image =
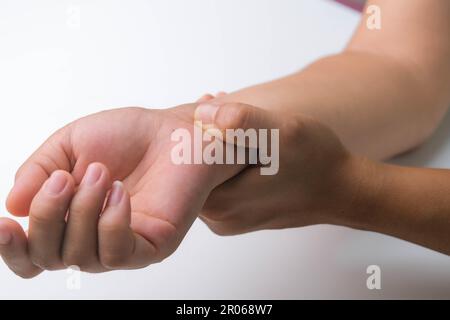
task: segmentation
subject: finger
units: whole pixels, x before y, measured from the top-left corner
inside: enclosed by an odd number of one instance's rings
[[[28,235],[30,256],[33,263],[42,268],[48,270],[56,270],[64,268],[61,257],[61,248],[64,237],[65,221],[66,214],[75,188],[72,176],[67,172],[59,170],[54,172],[51,176],[45,183],[32,202],[30,210]]]
[[[228,103],[224,104],[208,103],[203,103],[196,108],[194,116],[196,121],[201,123],[205,130],[213,136],[218,136],[229,143],[235,144],[234,137],[232,142],[226,133],[226,129],[241,129],[245,130],[250,129],[271,129],[280,127],[279,121],[274,115],[263,109],[249,105],[240,103]]]
[[[102,211],[107,193],[110,188],[110,177],[108,169],[103,165],[99,163],[94,163],[89,166],[83,179],[70,205],[68,219],[65,234],[63,248],[63,261],[66,266],[78,266],[81,270],[91,272],[100,272],[102,268],[99,262],[97,251],[98,243],[97,226],[99,217]]]
[[[116,181],[113,185],[106,207],[99,221],[99,250],[100,260],[103,266],[109,269],[135,269],[147,266],[155,260],[156,256],[156,249],[151,243],[140,235],[133,232],[130,227],[131,221],[131,207],[129,194],[125,191],[122,182]]]
[[[67,171],[71,171],[70,148],[70,127],[65,127],[50,137],[20,168],[17,173],[14,185],[8,196],[6,204],[9,212],[17,216],[24,216],[28,215],[32,200],[44,183],[49,177],[51,173],[59,169]]]
[[[215,98],[213,95],[209,94],[207,94],[203,95],[199,100],[198,98],[197,103],[202,103],[206,102]]]
[[[14,273],[23,278],[31,278],[36,276],[42,272],[43,270],[33,264],[28,253],[27,242],[27,238],[21,226],[16,222],[10,219],[4,218],[0,218],[0,254],[7,265]]]

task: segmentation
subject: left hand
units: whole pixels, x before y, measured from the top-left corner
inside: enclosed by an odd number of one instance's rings
[[[247,167],[243,172],[215,188],[207,199],[201,214],[203,221],[216,233],[222,235],[231,235],[264,229],[271,229],[295,227],[324,223],[338,223],[344,216],[357,191],[357,170],[353,170],[354,159],[331,130],[311,118],[295,116],[288,114],[277,114],[249,105],[237,103],[220,103],[211,95],[206,95],[199,101],[206,105],[216,105],[215,114],[209,119],[202,119],[204,123],[209,123],[222,131],[226,129],[279,129],[279,172],[274,175],[261,175],[259,166]]]

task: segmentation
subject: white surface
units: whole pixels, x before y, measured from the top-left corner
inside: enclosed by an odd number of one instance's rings
[[[81,116],[114,106],[134,105],[160,107],[169,106],[191,101],[207,91],[232,90],[293,72],[316,58],[340,50],[345,44],[359,20],[357,14],[331,2],[320,0],[189,0],[135,0],[131,1],[91,0],[66,1],[58,0],[1,0],[0,5],[0,125],[2,156],[0,160],[0,200],[3,204],[11,185],[16,168],[54,130]],[[231,238],[221,238],[212,234],[202,223],[197,221],[177,252],[163,263],[138,271],[115,272],[99,275],[82,275],[80,291],[71,291],[66,288],[67,272],[45,273],[33,280],[22,280],[16,277],[0,262],[0,298],[289,298],[450,298],[450,258],[402,241],[380,235],[327,226],[271,232],[262,232]],[[422,149],[399,160],[406,164],[447,167],[450,163],[450,116],[432,141]],[[366,287],[366,266],[378,264],[382,270],[382,291],[369,291]],[[80,14],[80,26],[76,24],[78,10]]]

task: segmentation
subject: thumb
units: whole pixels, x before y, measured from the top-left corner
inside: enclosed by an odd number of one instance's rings
[[[6,206],[9,212],[17,216],[27,216],[29,211],[32,200],[44,183],[54,171],[59,170],[71,171],[71,161],[69,157],[71,153],[70,144],[70,128],[67,127],[60,130],[52,136],[35,152],[31,156],[20,168],[16,173],[15,182],[13,187],[9,194],[6,202]]]
[[[217,136],[217,130],[221,131],[221,135],[225,141],[227,136],[224,132],[228,129],[242,129],[244,130],[253,129],[257,130],[262,129],[272,129],[280,127],[279,119],[272,113],[257,107],[241,103],[227,103],[223,104],[209,103],[202,103],[196,108],[194,117],[196,122],[201,124],[202,128],[213,136]],[[226,141],[230,143],[234,143],[234,141]]]

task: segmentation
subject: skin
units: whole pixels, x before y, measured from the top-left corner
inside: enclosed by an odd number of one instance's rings
[[[280,137],[279,171],[274,175],[260,175],[260,165],[247,167],[243,172],[227,181],[212,192],[202,210],[201,218],[217,235],[233,235],[265,229],[278,229],[326,223],[334,213],[347,210],[345,202],[354,191],[349,189],[350,183],[347,183],[346,164],[349,154],[337,137],[330,129],[313,119],[306,117],[283,118],[259,108],[239,103],[229,103],[227,104],[218,104],[214,116],[205,118],[200,116],[199,120],[211,124],[222,131],[229,129],[278,129]],[[213,105],[203,102],[200,107]],[[337,199],[331,199],[330,195],[334,195]],[[231,190],[240,190],[239,194]],[[209,98],[203,97],[202,102]]]
[[[218,128],[280,128],[280,173],[275,176],[260,177],[258,168],[237,166],[175,166],[169,161],[171,131],[182,126],[192,131],[195,104],[162,111],[135,109],[114,110],[83,118],[58,131],[21,167],[7,202],[8,210],[17,215],[30,215],[29,238],[15,221],[0,218],[0,253],[12,270],[22,277],[33,277],[44,269],[53,270],[76,264],[89,273],[116,269],[139,268],[162,260],[174,251],[201,210],[203,220],[218,234],[234,234],[269,228],[286,228],[322,223],[338,224],[390,234],[450,254],[449,226],[448,179],[446,170],[402,168],[384,165],[352,154],[361,154],[373,159],[383,159],[410,149],[424,141],[437,126],[450,101],[450,40],[447,32],[450,28],[450,3],[446,0],[373,0],[382,9],[384,27],[378,31],[367,31],[363,22],[345,52],[319,60],[300,72],[288,77],[226,95],[206,96],[202,101],[221,106],[210,122]],[[101,177],[93,186],[83,182],[89,164],[102,171]],[[46,188],[56,177],[66,177],[64,189],[56,194],[49,194]],[[113,180],[124,181],[113,185],[123,191],[118,204],[108,195]]]
[[[238,103],[222,104],[209,101],[205,105],[216,105],[216,110],[210,118],[213,126],[220,130],[232,128],[280,128],[280,173],[273,176],[261,176],[257,167],[251,167],[214,190],[205,205],[201,215],[203,219],[212,230],[221,235],[232,235],[264,229],[273,229],[320,224],[331,224],[378,232],[394,236],[429,248],[450,255],[450,197],[450,170],[411,168],[388,165],[349,153],[335,134],[325,126],[310,118],[304,117],[284,117],[253,106]]]
[[[362,184],[355,190],[364,190],[363,194],[354,197],[359,199],[359,205],[346,211],[355,213],[348,216],[337,212],[326,219],[327,223],[337,224],[386,233],[448,253],[448,216],[443,208],[448,208],[445,193],[447,189],[448,172],[444,170],[412,169],[383,165],[369,160],[386,159],[419,146],[435,130],[450,104],[450,49],[450,2],[445,0],[426,1],[422,0],[372,0],[368,4],[380,6],[382,14],[382,29],[374,31],[366,28],[364,16],[358,29],[346,49],[341,53],[318,60],[299,72],[284,78],[237,91],[226,95],[204,95],[199,101],[218,104],[241,103],[257,106],[281,118],[295,118],[312,117],[331,128],[351,154],[364,157],[357,161],[348,161],[356,176],[347,180],[352,185]],[[279,180],[275,189],[268,188],[266,179],[247,169],[238,178],[234,178],[214,189],[207,201],[202,212],[203,219],[211,228],[222,234],[235,234],[252,227],[240,227],[238,221],[246,221],[248,212],[265,212],[266,208],[272,209],[264,215],[278,215],[279,211],[270,206],[269,201],[284,182]],[[271,203],[285,203],[289,199],[285,198]],[[245,111],[235,112],[245,118]],[[292,168],[291,174],[295,174],[298,168]],[[349,193],[354,192],[355,187],[351,187]],[[371,217],[368,222],[363,217]]]
[[[29,239],[16,221],[5,218],[0,219],[0,253],[10,268],[21,277],[27,278],[35,276],[43,270],[56,270],[75,265],[86,272],[101,272],[116,269],[140,268],[163,260],[175,250],[197,216],[211,190],[242,170],[242,166],[176,165],[171,162],[170,153],[175,143],[170,138],[172,131],[181,127],[193,131],[195,103],[161,111],[138,108],[128,108],[106,111],[77,120],[55,133],[32,155],[18,171],[15,183],[7,200],[8,211],[19,216],[29,215]],[[103,207],[114,180],[123,181],[121,202],[117,204]],[[58,192],[50,192],[48,186],[60,181],[65,187]],[[94,171],[98,179],[91,179],[88,167]],[[94,184],[84,182],[94,180]]]
[[[298,72],[286,77],[240,90],[217,98],[217,102],[239,102],[255,106],[287,116],[297,115],[315,118],[332,129],[351,152],[377,160],[383,160],[417,147],[429,137],[439,124],[450,103],[450,38],[447,33],[450,28],[450,0],[370,0],[368,4],[380,6],[382,17],[382,30],[369,30],[366,26],[367,15],[363,15],[360,26],[346,48],[340,53],[320,59]]]

